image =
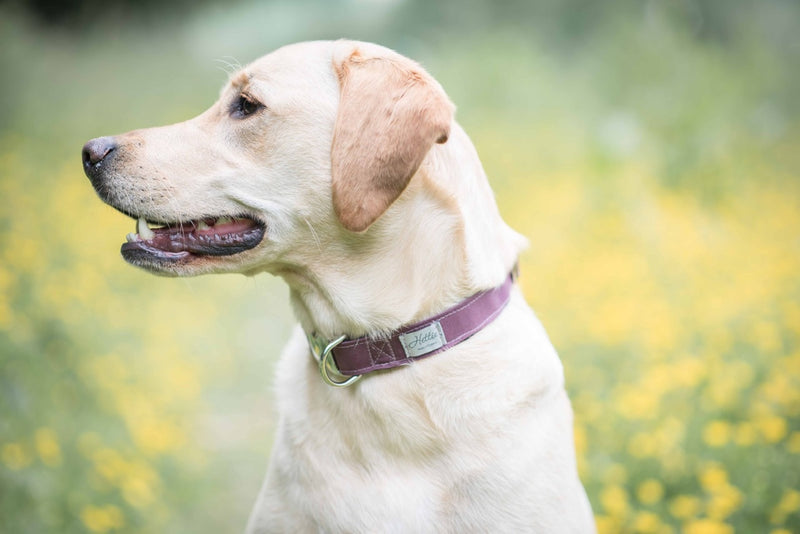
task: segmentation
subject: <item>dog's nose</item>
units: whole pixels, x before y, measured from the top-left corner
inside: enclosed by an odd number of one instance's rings
[[[84,170],[89,177],[99,168],[101,163],[117,148],[117,144],[112,137],[99,137],[91,140],[85,144],[82,150],[82,158]]]

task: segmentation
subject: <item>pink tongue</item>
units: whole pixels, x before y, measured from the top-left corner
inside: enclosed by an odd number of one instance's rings
[[[217,224],[205,230],[201,230],[194,228],[194,232],[199,235],[212,234],[225,234],[230,233],[243,232],[255,226],[252,221],[244,219],[234,220],[234,221],[222,224]],[[189,226],[189,231],[193,230],[191,226]]]

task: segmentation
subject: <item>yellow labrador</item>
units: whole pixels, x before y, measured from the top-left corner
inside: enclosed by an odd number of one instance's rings
[[[542,327],[510,277],[525,241],[502,221],[474,146],[453,118],[454,108],[439,84],[416,63],[384,47],[355,41],[302,43],[281,48],[234,74],[211,109],[187,122],[91,140],[83,149],[84,168],[101,199],[137,220],[137,232],[129,234],[121,252],[128,262],[160,275],[182,276],[216,272],[272,273],[286,280],[299,324],[281,357],[277,379],[279,425],[267,476],[247,526],[249,533],[283,532],[370,533],[560,532],[593,533],[592,512],[576,472],[570,405],[565,391],[561,364]]]

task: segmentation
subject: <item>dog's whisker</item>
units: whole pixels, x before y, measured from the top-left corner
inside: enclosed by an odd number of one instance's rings
[[[231,56],[225,56],[222,58],[218,58],[213,61],[217,62],[222,64],[217,67],[224,72],[230,77],[237,71],[241,70],[242,66],[239,61],[235,58]]]

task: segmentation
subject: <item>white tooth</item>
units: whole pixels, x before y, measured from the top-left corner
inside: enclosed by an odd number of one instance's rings
[[[232,221],[231,217],[221,217],[219,218],[218,218],[215,224],[219,225],[220,224],[227,224],[232,222]]]
[[[139,240],[139,236],[135,233],[130,233],[126,235],[126,238],[127,242],[134,242]]]
[[[142,217],[140,217],[137,222],[137,232],[142,239],[147,240],[151,239],[156,235],[152,231],[148,226],[145,219]]]
[[[208,230],[211,228],[202,220],[197,223],[196,228],[199,230]]]

